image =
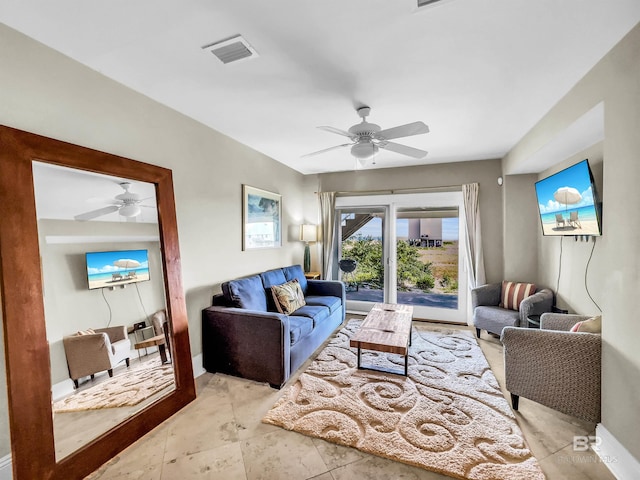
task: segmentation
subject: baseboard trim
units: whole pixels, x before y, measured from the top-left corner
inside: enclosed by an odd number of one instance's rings
[[[12,467],[12,461],[11,454],[8,454],[0,459],[0,480],[12,480],[13,476]]]
[[[195,379],[196,378],[205,373],[206,373],[206,371],[203,366],[203,358],[202,354],[199,354],[194,357],[192,357],[193,375]]]
[[[635,480],[640,469],[640,463],[618,440],[615,436],[605,428],[601,423],[596,426],[596,436],[599,440],[598,445],[593,447],[593,449],[602,461],[618,480]]]

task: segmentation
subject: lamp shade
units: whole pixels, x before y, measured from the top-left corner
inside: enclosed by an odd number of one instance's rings
[[[317,229],[316,225],[310,224],[305,224],[300,226],[300,240],[306,242],[317,242]]]

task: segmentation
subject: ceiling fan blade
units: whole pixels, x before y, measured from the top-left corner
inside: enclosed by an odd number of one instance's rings
[[[415,122],[387,129],[381,131],[376,134],[376,138],[385,139],[392,139],[427,133],[430,131],[427,125],[420,121]]]
[[[428,152],[426,151],[407,146],[392,142],[382,142],[378,144],[379,148],[385,149],[391,151],[412,157],[418,159],[424,158]]]
[[[85,221],[90,220],[94,218],[118,211],[120,207],[119,205],[111,205],[106,207],[81,214],[74,217],[75,220],[80,221]]]
[[[351,143],[346,143],[348,144],[344,144],[331,147],[318,151],[306,154],[301,156],[301,158],[303,158],[317,155],[325,153],[332,150],[341,148],[354,145]]]
[[[335,133],[344,136],[351,138],[356,137],[358,137],[344,130],[339,129],[334,127],[326,126],[318,126],[317,128],[327,131],[331,133]]]

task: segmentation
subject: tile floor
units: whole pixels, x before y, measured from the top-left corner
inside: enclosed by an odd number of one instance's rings
[[[451,478],[442,475],[370,455],[351,449],[261,423],[261,419],[277,399],[281,392],[262,384],[224,375],[207,373],[196,379],[198,396],[195,401],[89,476],[90,480],[125,479],[148,480],[236,479],[257,480],[343,480],[378,479],[433,480]],[[531,449],[549,480],[615,480],[613,476],[593,452],[582,453],[572,451],[573,435],[589,435],[594,433],[594,425],[557,412],[522,398],[517,418]],[[502,348],[498,340],[483,333],[480,344],[499,383],[503,384]]]

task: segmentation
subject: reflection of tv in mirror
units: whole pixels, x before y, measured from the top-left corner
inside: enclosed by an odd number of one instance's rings
[[[89,289],[120,286],[150,280],[147,250],[125,250],[121,251],[86,252],[86,262],[88,282]]]
[[[580,235],[595,236],[601,235],[601,220],[597,194],[591,171],[587,159],[539,181],[535,185],[543,233],[546,236]]]

